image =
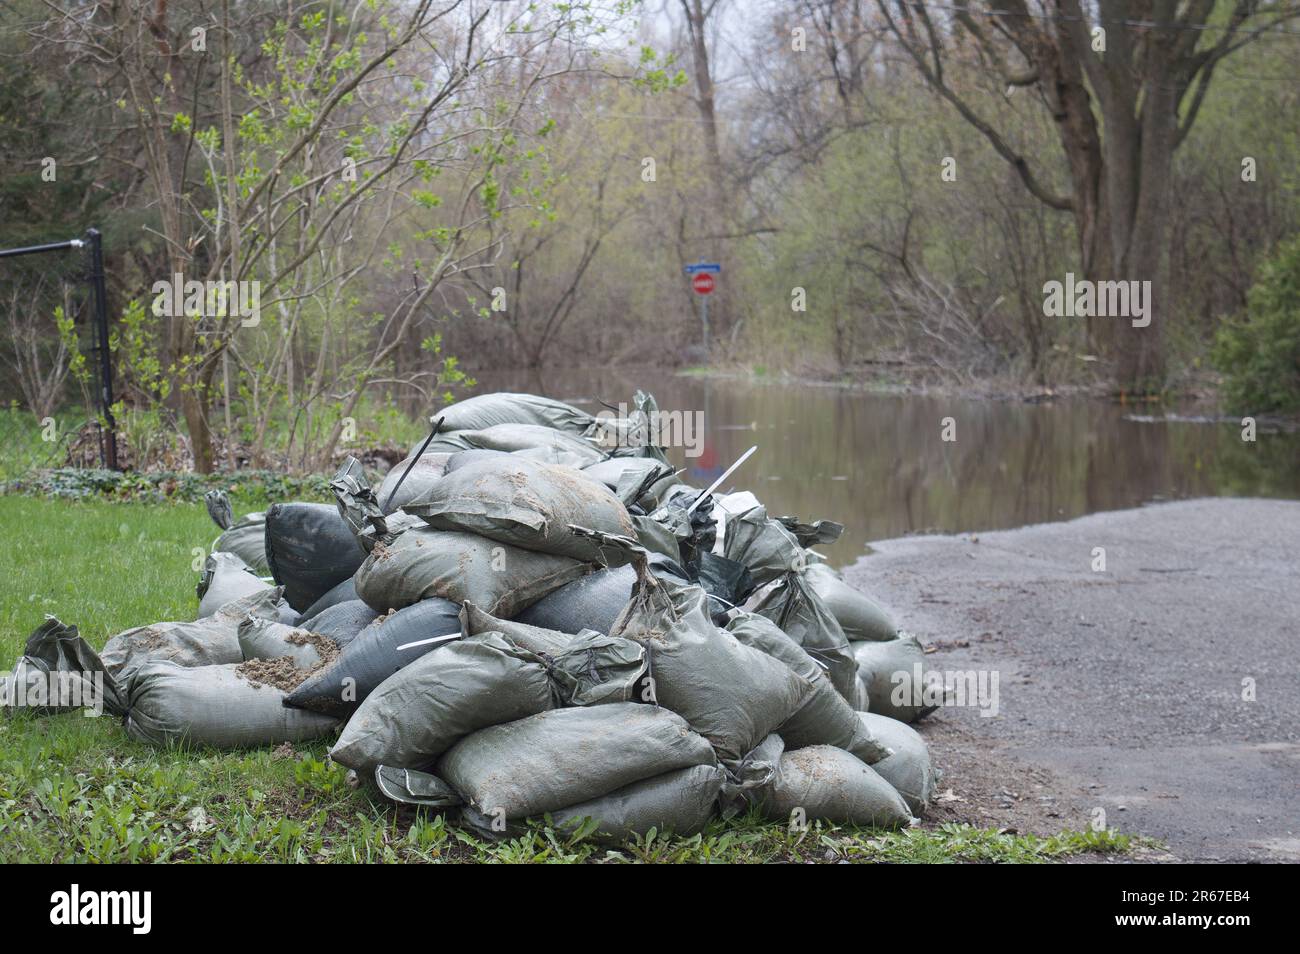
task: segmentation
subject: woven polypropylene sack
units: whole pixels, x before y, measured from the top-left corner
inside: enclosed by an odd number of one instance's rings
[[[921,735],[909,725],[883,715],[861,712],[859,718],[868,731],[891,750],[891,754],[871,766],[900,793],[914,815],[921,816],[927,809],[938,781],[938,774],[932,764],[927,746]]]
[[[376,610],[401,609],[433,596],[459,602],[470,600],[495,615],[510,618],[563,585],[586,574],[591,567],[571,558],[521,549],[473,534],[416,527],[401,533],[391,544],[378,544],[356,573],[357,594]]]
[[[823,820],[838,824],[887,828],[900,828],[910,824],[912,816],[906,803],[896,790],[869,766],[846,751],[830,746],[817,745],[786,752],[781,756],[775,779],[758,800],[767,819],[782,822]]]
[[[352,576],[365,558],[365,553],[347,523],[334,505],[311,503],[275,504],[267,510],[265,541],[267,558],[275,582],[283,586],[285,598],[294,609],[303,612],[335,586]]]
[[[846,637],[852,641],[872,640],[883,641],[895,639],[898,635],[897,627],[889,614],[868,597],[847,583],[830,567],[823,563],[809,563],[804,572],[804,577],[839,623]]]
[[[239,664],[186,668],[165,660],[150,661],[134,673],[129,688],[129,707],[124,723],[131,738],[157,745],[211,746],[222,750],[312,740],[332,733],[337,720],[313,713],[284,707],[281,690],[252,682],[238,672]]]
[[[328,636],[342,647],[346,645],[379,616],[378,612],[359,599],[349,601],[333,605],[316,615],[301,622],[301,628]]]
[[[866,690],[870,712],[891,717],[905,723],[911,723],[935,710],[937,706],[927,703],[923,689],[924,675],[918,680],[918,672],[924,673],[924,649],[915,637],[902,636],[897,639],[884,642],[864,641],[853,644],[858,666],[859,679]]]

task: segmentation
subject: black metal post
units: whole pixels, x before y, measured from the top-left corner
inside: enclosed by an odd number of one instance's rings
[[[109,340],[109,331],[101,233],[93,227],[86,232],[86,240],[89,245],[91,268],[90,276],[94,300],[94,316],[99,357],[101,411],[106,425],[103,446],[103,462],[109,470],[118,470],[116,424],[112,410],[113,399],[112,388],[112,365]]]

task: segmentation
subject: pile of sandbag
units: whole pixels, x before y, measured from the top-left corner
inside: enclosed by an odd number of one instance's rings
[[[237,521],[225,494],[210,494],[207,506],[221,530],[200,579],[198,619],[141,626],[111,638],[98,656],[64,626],[47,624],[29,640],[24,673],[76,664],[99,666],[112,686],[112,707],[132,737],[153,744],[234,748],[329,738],[332,758],[370,780],[395,801],[451,810],[484,833],[503,834],[539,817],[616,837],[653,829],[695,832],[713,818],[751,809],[772,820],[897,827],[924,812],[936,782],[924,741],[908,724],[929,710],[894,701],[895,673],[911,673],[922,648],[810,549],[839,537],[841,524],[771,516],[751,493],[707,495],[680,482],[661,448],[619,442],[620,428],[560,402],[528,395],[489,394],[444,408],[438,432],[372,487],[359,462],[349,459],[331,482],[337,504],[281,503]],[[638,392],[637,407],[653,407],[653,398]]]

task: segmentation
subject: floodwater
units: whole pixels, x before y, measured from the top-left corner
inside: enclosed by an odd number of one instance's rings
[[[1261,430],[1253,443],[1242,441],[1240,423],[1157,419],[1111,403],[1077,400],[1040,404],[909,395],[881,395],[833,387],[683,376],[660,370],[599,370],[476,373],[476,393],[498,390],[527,391],[560,399],[595,413],[605,404],[630,406],[637,387],[654,393],[661,411],[661,428],[677,445],[668,450],[687,483],[705,488],[750,446],[759,448],[721,489],[751,490],[773,515],[841,521],[847,528],[838,543],[820,548],[837,566],[852,563],[872,541],[916,533],[985,531],[1070,519],[1093,512],[1131,508],[1148,502],[1204,496],[1256,496],[1300,498],[1300,433]],[[951,418],[950,440],[944,440],[945,418]]]

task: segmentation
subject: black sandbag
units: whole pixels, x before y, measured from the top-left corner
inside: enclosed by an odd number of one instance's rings
[[[357,542],[351,529],[333,505],[310,503],[275,504],[267,511],[265,545],[268,564],[276,583],[283,586],[285,598],[293,608],[301,612],[309,608],[335,586],[353,576],[367,555]]]
[[[359,599],[353,599],[329,607],[318,614],[304,620],[299,624],[302,628],[330,637],[342,647],[347,645],[364,629],[378,618],[379,613]]]
[[[324,594],[300,614],[294,625],[301,625],[304,621],[317,616],[330,607],[346,602],[358,600],[354,578],[350,577],[336,585]]]
[[[710,552],[704,552],[699,555],[698,583],[709,595],[726,604],[727,609],[742,605],[754,591],[756,585],[752,575],[744,564]]]
[[[460,605],[434,596],[377,620],[354,638],[328,667],[314,674],[291,692],[284,701],[286,705],[343,718],[355,710],[370,692],[391,675],[445,642],[428,642],[401,651],[398,646],[435,637],[461,634]]]

